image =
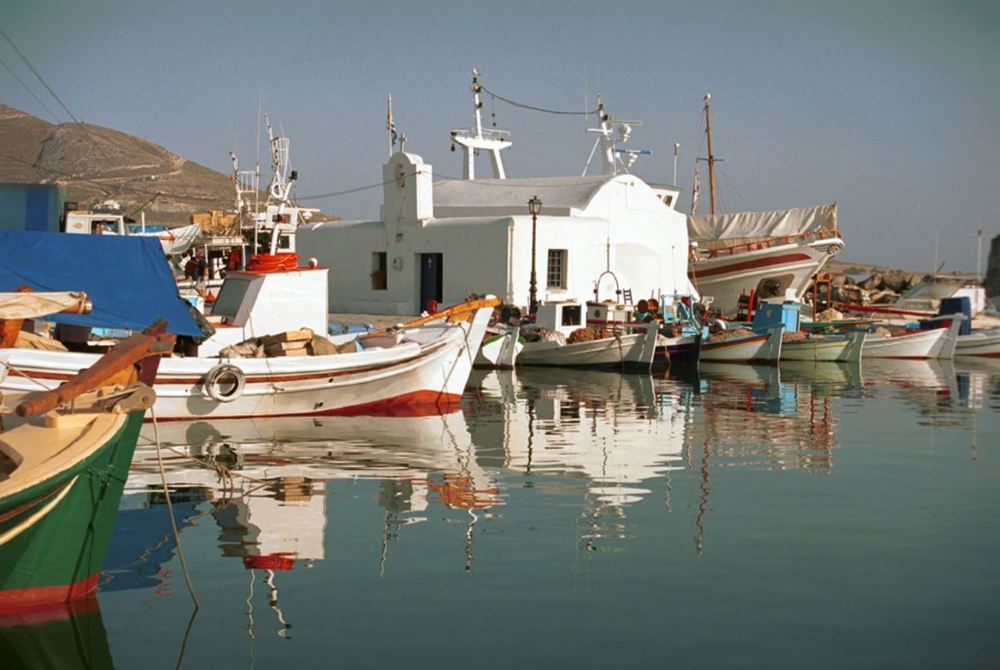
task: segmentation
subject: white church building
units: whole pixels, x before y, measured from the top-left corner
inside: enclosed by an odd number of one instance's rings
[[[396,152],[384,167],[384,196],[381,221],[342,221],[311,224],[298,228],[296,247],[301,257],[314,257],[330,270],[330,312],[410,315],[424,311],[432,299],[443,306],[463,301],[469,294],[495,294],[509,304],[528,306],[533,225],[527,202],[536,195],[543,203],[535,224],[535,255],[538,301],[594,300],[616,300],[693,294],[687,275],[688,241],[686,218],[666,203],[676,200],[676,191],[655,189],[632,174],[520,179],[478,179],[433,181],[432,167],[415,154]]]

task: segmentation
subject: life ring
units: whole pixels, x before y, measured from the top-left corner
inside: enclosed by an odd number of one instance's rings
[[[243,371],[237,366],[230,364],[219,364],[214,367],[206,374],[203,384],[205,391],[215,401],[225,403],[232,402],[241,396],[245,386],[246,380]],[[228,378],[232,379],[231,383]]]

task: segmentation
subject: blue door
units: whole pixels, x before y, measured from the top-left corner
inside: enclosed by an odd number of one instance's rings
[[[420,301],[418,307],[418,311],[428,310],[428,305],[432,300],[439,304],[442,300],[442,279],[443,253],[422,253],[420,257]]]

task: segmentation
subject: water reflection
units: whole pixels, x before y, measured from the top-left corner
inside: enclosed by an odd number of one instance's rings
[[[542,369],[478,373],[466,391],[459,411],[431,417],[281,419],[160,424],[166,470],[188,559],[206,609],[192,635],[189,665],[207,665],[214,654],[235,658],[247,644],[264,665],[303,661],[333,651],[349,666],[370,658],[371,648],[398,650],[458,644],[456,655],[473,657],[501,631],[534,657],[551,646],[549,632],[536,639],[524,631],[548,631],[554,619],[571,622],[555,631],[578,664],[618,662],[587,645],[600,630],[616,630],[641,666],[649,628],[622,625],[622,615],[697,639],[678,652],[675,642],[656,652],[699,663],[718,640],[732,638],[729,652],[708,659],[731,665],[773,630],[794,630],[804,657],[817,649],[837,651],[851,630],[871,632],[871,649],[915,639],[902,629],[917,610],[934,626],[992,620],[989,587],[997,578],[987,556],[995,554],[996,455],[985,443],[997,429],[1000,362],[873,361],[858,365],[800,363],[763,367],[715,364],[654,376]],[[131,473],[102,590],[115,589],[116,618],[179,610],[184,588],[171,588],[176,567],[150,425]],[[135,661],[145,653],[129,632],[111,637],[118,656]],[[751,666],[773,661],[770,642],[756,650]],[[692,623],[720,616],[719,633],[708,634]],[[938,436],[925,427],[939,427],[947,449],[925,448]],[[796,628],[809,603],[822,603],[808,623]],[[966,605],[968,593],[979,593],[979,611]],[[886,616],[885,593],[900,604]],[[506,654],[495,665],[523,662]],[[859,621],[856,630],[840,628],[842,621]],[[278,643],[294,633],[300,645]],[[573,618],[587,607],[586,621]]]
[[[37,608],[15,614],[0,614],[0,662],[5,670],[32,670],[82,668],[97,670],[114,667],[103,621],[96,597],[92,597],[70,604],[61,603]]]
[[[698,484],[696,548],[701,549],[712,488],[712,471],[722,468],[829,475],[833,471],[846,404],[887,397],[911,404],[923,422],[938,426],[967,424],[975,409],[997,396],[988,367],[944,362],[879,360],[857,364],[798,362],[772,366],[709,364],[660,376],[543,368],[475,373],[458,412],[424,417],[329,417],[160,423],[158,430],[181,529],[210,517],[216,527],[219,556],[240,560],[247,571],[263,570],[272,589],[274,573],[308,567],[325,558],[329,482],[368,479],[378,481],[377,505],[383,510],[378,572],[384,575],[392,546],[406,527],[427,522],[432,505],[465,514],[465,568],[471,570],[476,523],[496,516],[520,488],[559,498],[580,495],[578,539],[591,550],[599,540],[628,539],[627,509],[646,500],[662,485],[666,510],[673,509],[671,472],[684,471]],[[172,575],[162,569],[175,551],[164,511],[153,428],[146,425],[126,490],[134,495],[126,498],[103,586],[107,590],[149,587],[165,590]]]
[[[578,482],[584,498],[579,520],[578,537],[587,550],[596,550],[598,540],[626,538],[626,508],[645,499],[653,491],[646,483],[663,479],[672,471],[683,469],[684,428],[690,408],[678,403],[676,398],[656,393],[654,381],[649,375],[594,371],[536,368],[480,375],[473,380],[476,394],[467,398],[463,406],[475,444],[500,446],[489,462],[512,482],[514,474],[522,477],[521,486],[556,496],[567,495],[567,486]]]

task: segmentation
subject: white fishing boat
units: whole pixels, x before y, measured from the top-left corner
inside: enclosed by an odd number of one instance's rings
[[[316,267],[235,272],[227,276],[212,316],[218,331],[189,356],[163,359],[156,377],[157,401],[153,409],[158,419],[222,418],[324,414],[412,414],[457,403],[463,391],[493,308],[499,301],[492,299],[473,301],[401,328],[386,332],[327,336],[327,270]],[[0,380],[0,391],[22,393],[56,385],[97,361],[98,354],[11,348],[0,350],[0,363],[11,372]],[[255,340],[259,343],[253,358],[240,357],[239,345]],[[291,327],[310,334],[305,341],[286,333]]]
[[[1000,358],[1000,327],[984,330],[974,331],[968,335],[959,335],[955,352],[955,356],[974,356]]]
[[[863,346],[867,333],[863,330],[843,335],[808,335],[806,339],[789,340],[783,341],[780,356],[780,361],[818,361],[855,362],[861,360]]]
[[[791,288],[800,296],[805,293],[813,276],[835,255],[843,249],[844,243],[837,228],[836,205],[763,212],[746,212],[688,217],[689,237],[696,243],[690,259],[689,278],[702,296],[713,296],[713,304],[726,318],[736,316],[741,295],[766,298],[784,295]]]
[[[617,367],[650,370],[656,346],[657,323],[637,324],[633,327],[614,325],[606,329],[592,329],[587,327],[584,318],[584,306],[575,301],[545,303],[539,306],[533,329],[521,328],[527,339],[516,360],[518,365],[558,366],[563,367]],[[590,339],[575,339],[574,333],[588,331]]]
[[[783,325],[777,324],[769,328],[765,334],[751,333],[744,335],[731,334],[725,335],[717,333],[702,342],[700,360],[704,361],[729,362],[777,363],[781,354]]]
[[[869,334],[864,341],[862,352],[863,358],[935,359],[951,359],[955,356],[958,340],[958,332],[962,320],[961,315],[951,315],[942,318],[951,322],[945,327],[926,330],[912,330],[898,331],[890,335]]]
[[[713,154],[710,118],[710,94],[704,97],[705,127],[708,155],[710,215],[696,215],[699,192],[697,169],[691,211],[687,224],[692,247],[688,273],[689,279],[701,295],[714,297],[713,305],[726,318],[736,317],[741,296],[765,298],[784,295],[791,288],[799,295],[804,294],[812,278],[830,259],[845,247],[838,228],[836,205],[758,212],[716,213],[714,165],[718,160]]]

